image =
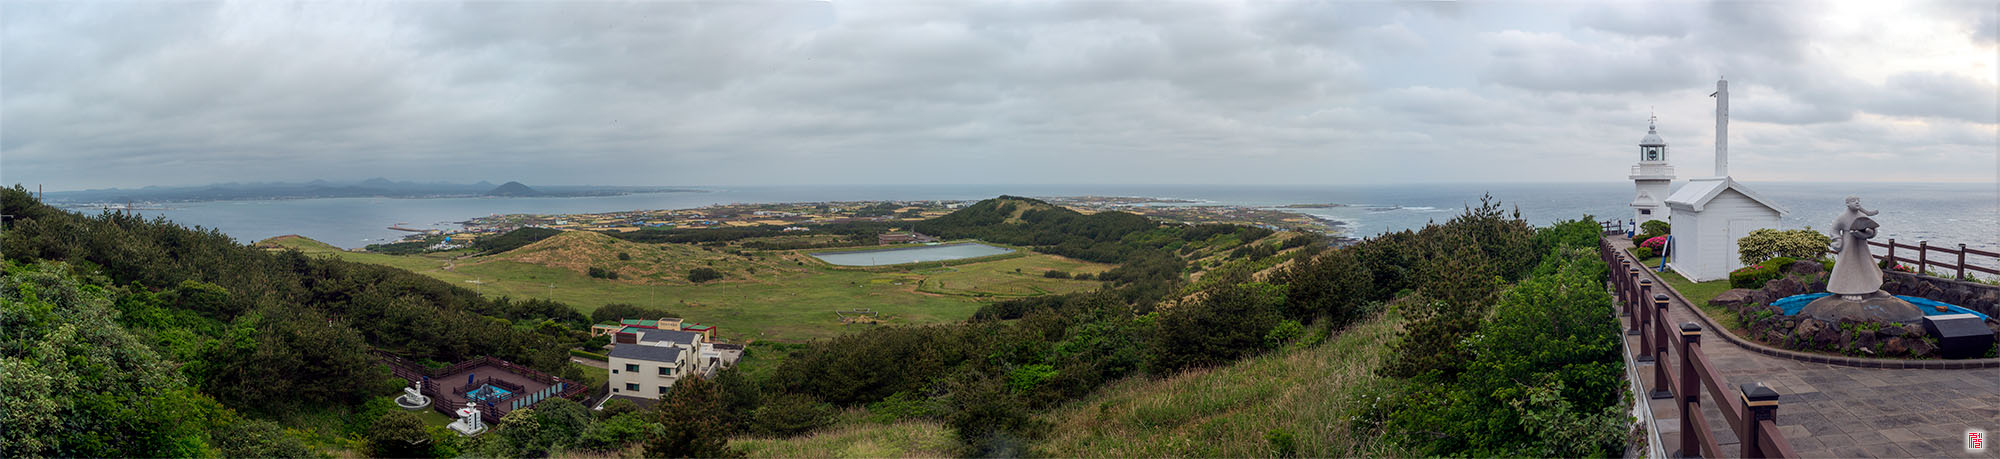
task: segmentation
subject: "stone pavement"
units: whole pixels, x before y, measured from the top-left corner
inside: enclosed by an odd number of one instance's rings
[[[1970,453],[1964,448],[1968,429],[1978,429],[1992,435],[2000,432],[2000,369],[1944,370],[1914,369],[1874,369],[1811,363],[1769,356],[1740,347],[1714,335],[1722,331],[1704,329],[1702,352],[1727,382],[1721,386],[1727,390],[1743,383],[1760,382],[1781,394],[1775,422],[1798,454],[1804,457],[2000,457],[2000,450],[1989,437],[1984,453]],[[1650,404],[1665,451],[1670,455],[1679,448],[1678,409],[1672,399],[1651,400]],[[1740,446],[1713,402],[1719,398],[1703,389],[1703,411],[1722,448],[1733,458]],[[1677,297],[1670,304],[1669,323],[1704,323]],[[1653,387],[1653,364],[1643,364],[1638,368],[1646,387]],[[1626,336],[1627,352],[1639,354],[1639,336]],[[1631,248],[1630,240],[1609,237],[1615,249]],[[1678,354],[1672,354],[1670,371],[1678,371]],[[1741,404],[1736,395],[1729,395],[1725,403]],[[1660,274],[1644,271],[1658,285]]]

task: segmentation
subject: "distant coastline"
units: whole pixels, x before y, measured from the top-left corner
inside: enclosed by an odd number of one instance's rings
[[[243,201],[273,201],[341,198],[432,199],[493,197],[549,197],[558,198],[619,196],[648,193],[700,193],[708,190],[689,188],[642,186],[544,186],[530,188],[515,181],[497,186],[485,181],[470,184],[398,182],[377,178],[357,182],[339,183],[320,180],[301,183],[272,182],[256,183],[232,183],[182,187],[147,187],[135,189],[97,189],[46,193],[45,198],[53,204],[69,208],[100,208],[113,209],[133,207],[139,204],[157,207],[156,204]]]

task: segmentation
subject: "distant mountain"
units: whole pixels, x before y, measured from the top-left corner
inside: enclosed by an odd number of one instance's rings
[[[544,194],[534,189],[516,181],[510,181],[483,194],[487,196],[506,196],[513,197],[536,196],[544,196]]]
[[[50,203],[200,202],[206,201],[336,198],[375,197],[402,198],[430,198],[496,196],[517,197],[527,196],[558,197],[609,196],[637,193],[693,192],[702,190],[630,186],[546,186],[536,189],[517,182],[508,182],[498,187],[486,181],[470,184],[459,184],[440,182],[423,183],[407,181],[396,181],[378,177],[360,181],[339,181],[317,180],[301,183],[271,182],[235,182],[196,186],[168,187],[150,186],[134,189],[96,189],[77,191],[47,192]]]

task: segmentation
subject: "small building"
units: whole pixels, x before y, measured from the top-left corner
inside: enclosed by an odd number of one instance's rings
[[[1778,228],[1780,218],[1788,211],[1729,177],[1727,166],[1727,82],[1718,80],[1717,85],[1717,108],[1716,173],[1714,177],[1692,179],[1666,199],[1673,236],[1669,249],[1668,267],[1690,281],[1701,282],[1726,278],[1730,272],[1742,266],[1738,253],[1738,240],[1757,229]]]
[[[910,232],[899,232],[894,231],[878,235],[878,245],[886,245],[908,243],[919,243],[938,242],[937,238],[912,231]]]
[[[682,323],[680,330],[700,334],[704,336],[704,341],[713,341],[716,328],[712,326],[693,323]]]

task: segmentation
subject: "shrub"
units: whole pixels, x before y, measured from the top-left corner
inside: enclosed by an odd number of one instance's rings
[[[627,252],[621,252],[617,254],[618,259],[622,261],[629,261],[632,257]]]
[[[1049,270],[1044,273],[1044,278],[1062,279],[1066,279],[1070,277],[1068,273],[1064,271],[1056,270]]]
[[[1650,238],[1644,239],[1640,246],[1642,248],[1648,248],[1656,251],[1664,248],[1667,241],[1667,236],[1656,236]]]
[[[1093,280],[1094,276],[1090,273],[1077,273],[1072,276],[1073,279],[1080,280]]]
[[[718,271],[712,268],[703,267],[690,270],[688,280],[695,283],[703,283],[708,281],[722,279],[723,275]]]
[[[1642,223],[1640,226],[1642,233],[1649,234],[1662,235],[1670,233],[1670,223],[1662,220],[1653,220]]]
[[[1648,247],[1640,247],[1632,250],[1632,255],[1636,258],[1642,260],[1655,257],[1655,249]]]
[[[572,356],[600,361],[608,361],[608,357],[603,354],[594,353],[577,349],[571,349],[569,352]]]
[[[1730,283],[1732,288],[1759,289],[1767,282],[1781,276],[1781,271],[1774,265],[1752,265],[1732,271],[1729,275]]]
[[[1747,265],[1755,265],[1775,257],[1781,256],[1796,259],[1816,259],[1825,253],[1832,238],[1811,229],[1791,230],[1757,229],[1738,241],[1740,260]]]
[[[834,420],[834,410],[832,406],[810,395],[798,394],[783,394],[772,399],[767,403],[757,408],[752,416],[752,425],[759,434],[786,437],[802,434],[831,424]]]

